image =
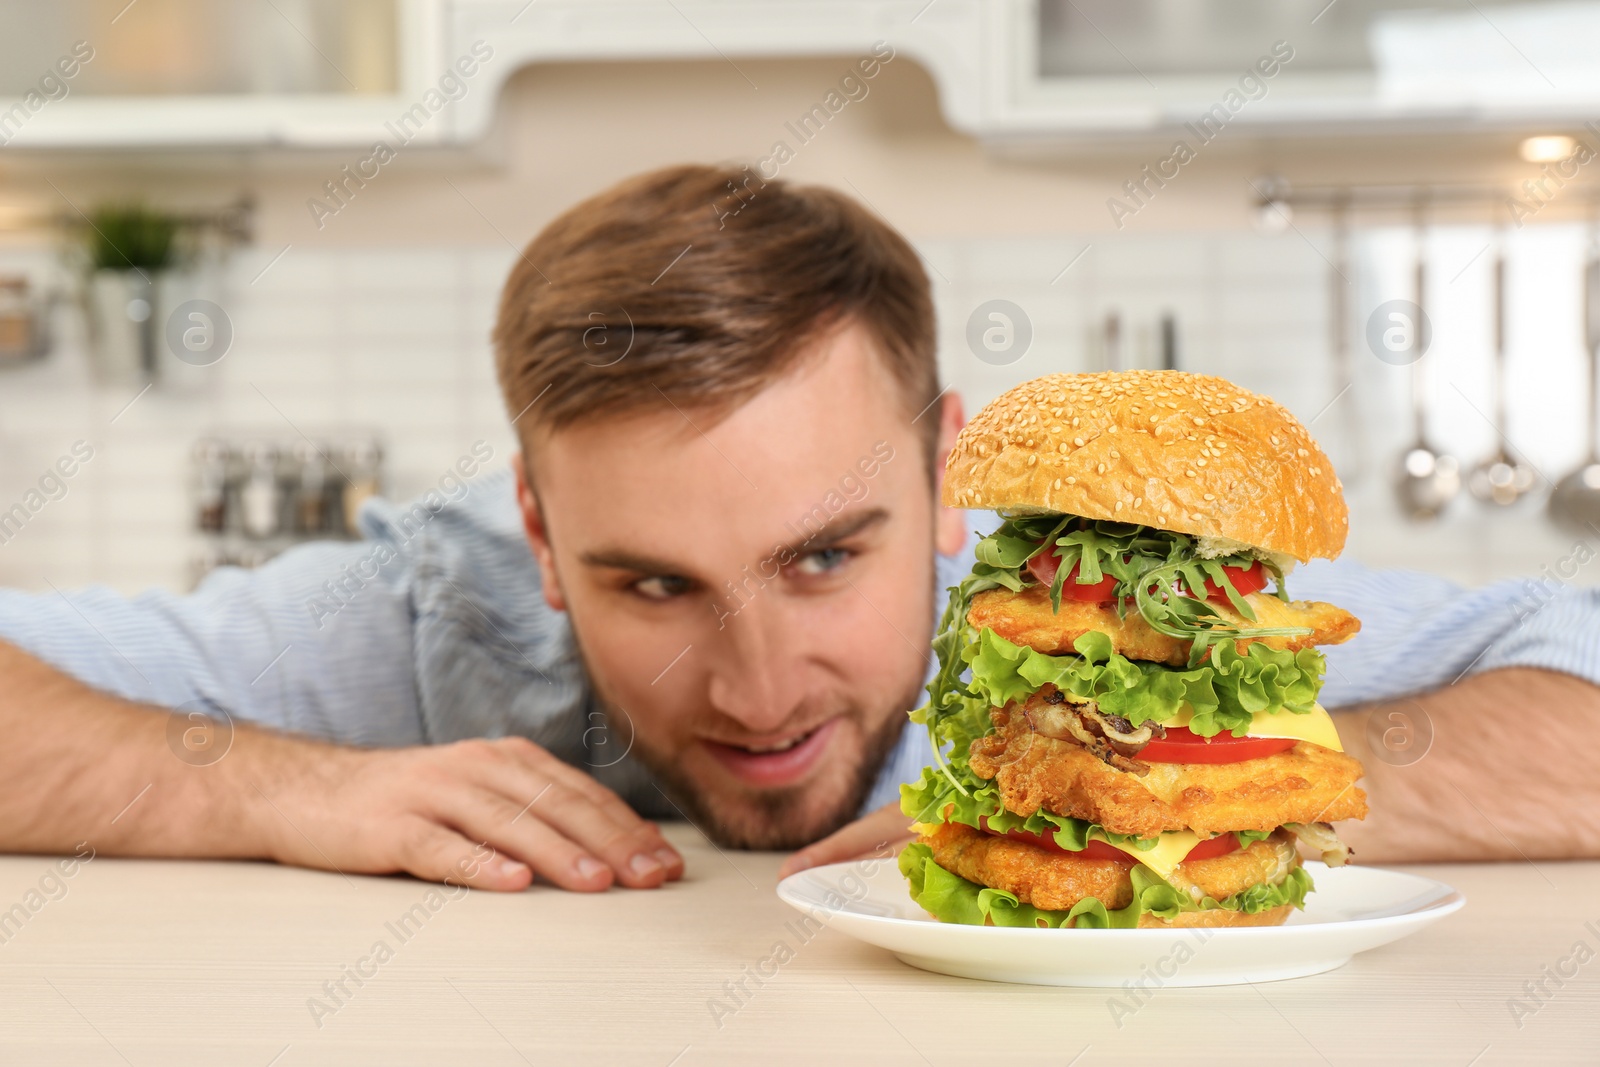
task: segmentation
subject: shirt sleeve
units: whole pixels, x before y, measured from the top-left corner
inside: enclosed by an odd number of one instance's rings
[[[350,744],[399,745],[423,740],[413,668],[410,559],[385,541],[314,543],[290,549],[254,571],[227,567],[212,572],[195,592],[184,597],[158,590],[127,598],[102,587],[34,594],[0,589],[0,637],[97,689],[132,700],[215,715],[220,710],[234,718]]]
[[[1362,621],[1361,632],[1344,645],[1324,647],[1329,667],[1321,702],[1331,708],[1409,695],[1444,687],[1470,674],[1508,667],[1531,667],[1567,673],[1600,685],[1600,589],[1570,585],[1551,576],[1504,581],[1470,590],[1438,576],[1408,571],[1369,569],[1349,560],[1310,563],[1288,575],[1289,592],[1293,598],[1323,601],[1345,608]]]

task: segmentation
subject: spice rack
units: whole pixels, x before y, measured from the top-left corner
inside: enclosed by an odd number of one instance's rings
[[[257,567],[293,545],[320,540],[351,540],[360,536],[356,519],[362,503],[384,491],[384,443],[376,433],[346,431],[310,437],[257,434],[232,436],[208,435],[196,441],[190,453],[191,525],[200,541],[191,561],[191,575],[195,584],[217,566]]]

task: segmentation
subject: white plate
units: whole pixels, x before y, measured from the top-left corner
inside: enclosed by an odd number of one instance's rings
[[[891,859],[821,866],[785,878],[776,889],[782,900],[825,925],[889,951],[908,964],[939,973],[993,981],[1062,986],[1121,987],[1130,980],[1148,988],[1223,985],[1296,978],[1330,971],[1349,961],[1354,954],[1396,941],[1460,909],[1466,901],[1460,892],[1434,880],[1386,869],[1352,866],[1330,869],[1315,860],[1304,864],[1317,884],[1303,911],[1295,911],[1285,925],[1276,927],[1103,930],[1000,928],[940,923],[912,902],[906,882]]]

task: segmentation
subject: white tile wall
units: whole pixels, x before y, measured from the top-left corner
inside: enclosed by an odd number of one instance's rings
[[[102,583],[130,592],[149,586],[185,587],[192,538],[186,482],[189,446],[201,433],[373,428],[387,441],[391,494],[419,493],[479,437],[508,457],[513,445],[494,381],[487,342],[500,284],[515,255],[504,244],[409,249],[291,250],[263,273],[279,248],[250,249],[230,262],[216,289],[236,328],[233,351],[212,368],[165,363],[169,377],[125,410],[138,387],[97,382],[90,370],[75,315],[62,314],[59,350],[45,363],[0,373],[0,510],[10,505],[80,436],[96,444],[96,458],[0,554],[0,583],[34,589]],[[1250,234],[925,240],[919,244],[934,272],[944,376],[965,395],[970,412],[1016,382],[1046,372],[1100,369],[1099,329],[1107,310],[1119,310],[1129,365],[1156,365],[1159,315],[1170,309],[1179,322],[1180,365],[1226,376],[1281,400],[1312,426],[1342,471],[1354,508],[1352,552],[1373,564],[1427,566],[1470,582],[1531,571],[1568,553],[1573,539],[1550,531],[1534,503],[1502,515],[1463,498],[1442,523],[1421,529],[1402,522],[1391,503],[1388,472],[1408,436],[1405,371],[1382,364],[1363,347],[1361,322],[1352,323],[1354,386],[1329,409],[1338,388],[1329,355],[1327,234],[1310,230],[1268,237]],[[1567,227],[1532,227],[1512,240],[1512,359],[1517,376],[1511,439],[1554,479],[1581,453],[1583,360],[1576,299],[1583,235]],[[1437,437],[1471,463],[1493,440],[1473,406],[1488,412],[1486,330],[1487,256],[1470,259],[1489,234],[1463,227],[1433,234]],[[1035,329],[1031,348],[1021,360],[1000,368],[980,361],[966,348],[965,321],[979,302],[998,296],[1025,309]],[[1374,231],[1358,240],[1354,307],[1409,294],[1409,233]],[[0,269],[63,281],[50,251],[0,248]]]

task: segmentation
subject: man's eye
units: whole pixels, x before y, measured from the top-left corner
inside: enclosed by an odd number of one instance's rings
[[[662,601],[669,600],[682,595],[690,589],[690,580],[679,576],[663,575],[642,579],[632,585],[633,590],[647,599]]]
[[[823,574],[838,567],[852,557],[854,553],[847,549],[834,547],[822,549],[807,553],[796,561],[794,565],[801,573],[809,575]]]

